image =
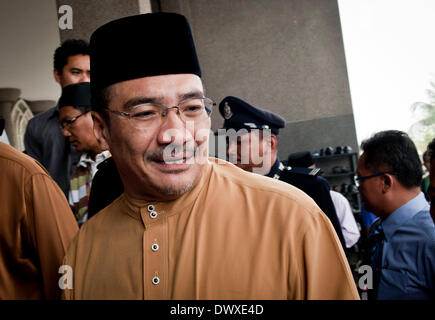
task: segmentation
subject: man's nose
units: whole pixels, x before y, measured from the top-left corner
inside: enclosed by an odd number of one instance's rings
[[[65,127],[61,128],[61,129],[63,136],[67,137],[71,136],[71,134],[67,128],[68,127]]]
[[[161,124],[159,129],[158,138],[158,142],[161,144],[168,144],[172,143],[179,144],[183,144],[193,138],[194,130],[194,126],[193,122],[189,121],[185,122],[181,119],[177,108],[167,109],[166,116],[161,118]]]
[[[87,73],[82,73],[81,77],[80,78],[80,82],[90,82],[90,75]]]

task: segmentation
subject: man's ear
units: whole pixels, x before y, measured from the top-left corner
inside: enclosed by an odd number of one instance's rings
[[[271,134],[270,137],[270,143],[271,149],[272,151],[276,151],[277,150],[278,140],[277,136],[273,134]]]
[[[391,189],[395,182],[392,175],[388,174],[386,174],[382,176],[382,192],[385,193],[386,193],[391,190]]]
[[[93,129],[94,133],[95,136],[102,150],[109,150],[110,133],[105,120],[103,118],[98,112],[92,111],[91,112],[91,113],[94,125]]]
[[[54,69],[53,72],[54,77],[56,82],[59,84],[61,84],[60,79],[60,75],[57,69]]]

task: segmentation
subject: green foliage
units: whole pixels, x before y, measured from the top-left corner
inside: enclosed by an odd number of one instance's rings
[[[411,109],[414,115],[418,120],[409,127],[408,133],[413,140],[417,147],[420,153],[425,151],[429,143],[435,136],[435,83],[431,81],[430,85],[430,89],[426,90],[426,92],[429,98],[429,103],[421,102],[417,102],[412,105]]]

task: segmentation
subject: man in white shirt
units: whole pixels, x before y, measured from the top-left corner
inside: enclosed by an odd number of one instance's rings
[[[351,247],[357,243],[360,237],[360,231],[357,224],[355,219],[349,202],[341,193],[331,190],[330,192],[332,200],[333,201],[340,224],[347,248]]]

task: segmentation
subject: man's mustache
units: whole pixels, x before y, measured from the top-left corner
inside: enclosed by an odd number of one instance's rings
[[[146,160],[151,161],[159,161],[179,159],[188,159],[194,156],[200,146],[192,146],[191,144],[187,144],[177,145],[172,144],[165,147],[151,152],[147,152],[145,155]]]

